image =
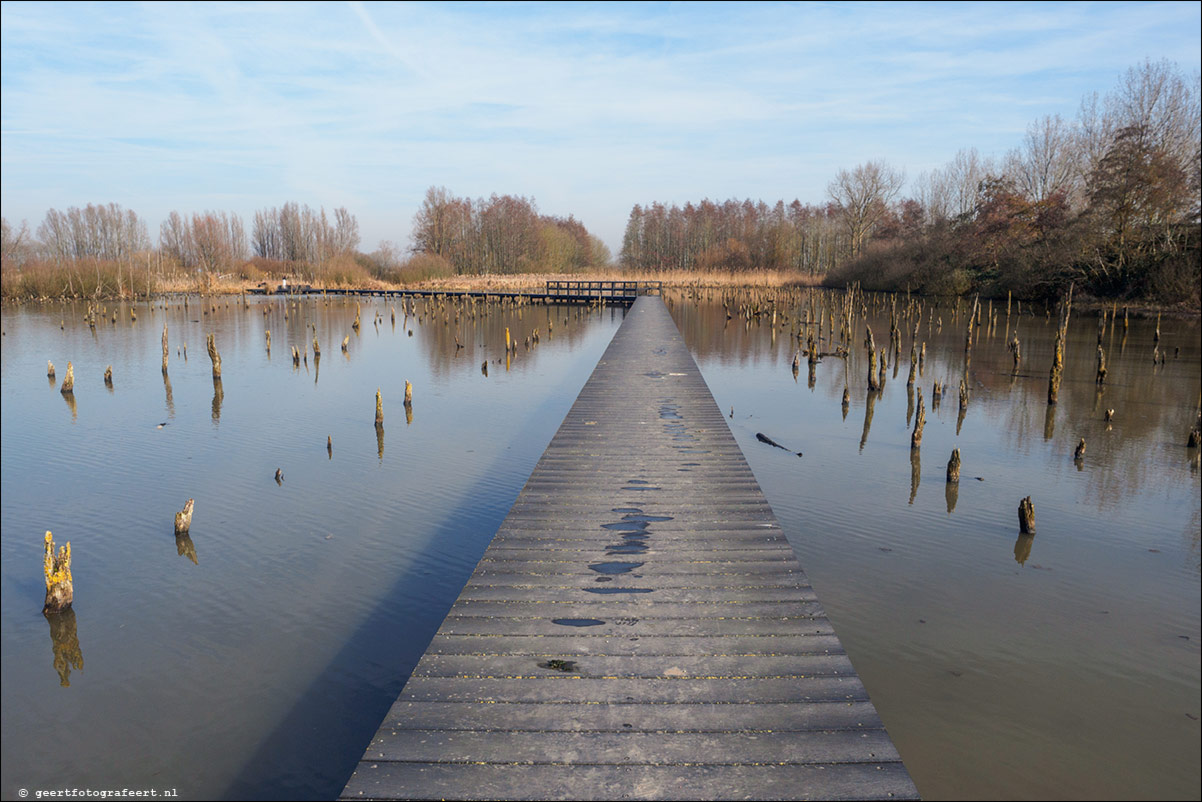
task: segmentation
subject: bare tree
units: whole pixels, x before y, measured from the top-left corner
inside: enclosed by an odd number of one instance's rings
[[[1029,125],[1022,147],[1011,151],[1007,158],[1006,174],[1013,179],[1018,190],[1029,200],[1037,202],[1046,200],[1059,191],[1067,197],[1075,196],[1080,200],[1080,171],[1078,167],[1078,137],[1072,125],[1064,122],[1058,114],[1043,117]]]
[[[874,225],[886,212],[889,204],[899,192],[904,182],[904,172],[893,168],[883,161],[870,161],[851,170],[840,170],[828,187],[828,194],[838,207],[850,238],[851,254],[854,258],[860,253],[864,240]]]

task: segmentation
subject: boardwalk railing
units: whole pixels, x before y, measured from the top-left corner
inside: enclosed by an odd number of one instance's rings
[[[547,280],[546,285],[546,300],[582,301],[603,300],[617,300],[632,303],[635,297],[642,295],[662,294],[662,281],[613,281],[591,280]]]

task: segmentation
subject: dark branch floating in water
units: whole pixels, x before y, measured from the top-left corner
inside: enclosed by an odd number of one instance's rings
[[[759,441],[780,449],[794,453],[799,457],[803,456],[803,452],[792,452],[792,450],[780,444],[762,433],[757,433],[756,437]]]

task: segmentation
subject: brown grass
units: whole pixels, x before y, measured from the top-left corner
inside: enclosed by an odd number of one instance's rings
[[[384,279],[374,277],[370,266],[346,256],[317,269],[301,266],[291,273],[285,264],[258,260],[248,261],[237,271],[221,275],[189,272],[172,266],[154,271],[149,289],[153,293],[215,293],[236,294],[253,290],[264,280],[273,289],[285,276],[291,284],[311,283],[314,288],[410,289],[457,290],[540,291],[548,280],[661,281],[665,288],[771,289],[820,286],[822,277],[779,271],[720,272],[598,270],[578,273],[541,273],[474,275],[448,275],[449,265],[429,259],[412,259],[390,270],[383,270]],[[92,298],[145,295],[147,272],[135,273],[131,284],[128,267],[120,272],[116,265],[91,263],[62,266],[44,263],[19,271],[6,267],[3,272],[3,299],[10,301],[73,297]]]

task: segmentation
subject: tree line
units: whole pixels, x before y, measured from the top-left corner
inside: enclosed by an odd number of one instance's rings
[[[619,259],[622,267],[629,270],[660,271],[665,270],[743,272],[766,269],[822,274],[838,266],[850,242],[834,205],[814,206],[795,200],[787,206],[781,201],[770,207],[762,201],[730,199],[721,203],[705,200],[698,203],[667,207],[658,202],[645,206],[635,204],[628,220]]]
[[[444,187],[431,187],[414,217],[411,236],[412,252],[444,261],[454,274],[506,274],[530,272],[566,273],[580,271],[592,267],[606,267],[611,259],[608,248],[571,215],[566,218],[541,215],[532,199],[504,194],[476,199],[456,197]]]
[[[1031,123],[1021,144],[997,160],[982,156],[975,148],[961,150],[946,166],[920,174],[904,197],[905,172],[880,160],[837,171],[823,206],[730,200],[667,207],[658,203],[632,208],[619,259],[624,268],[641,270],[769,270],[824,274],[832,287],[857,282],[870,289],[907,289],[935,294],[977,292],[1038,298],[1058,295],[1069,283],[1100,297],[1141,297],[1198,302],[1201,275],[1199,87],[1197,74],[1189,81],[1172,62],[1148,62],[1128,70],[1110,94],[1086,96],[1074,120],[1051,115]]]

